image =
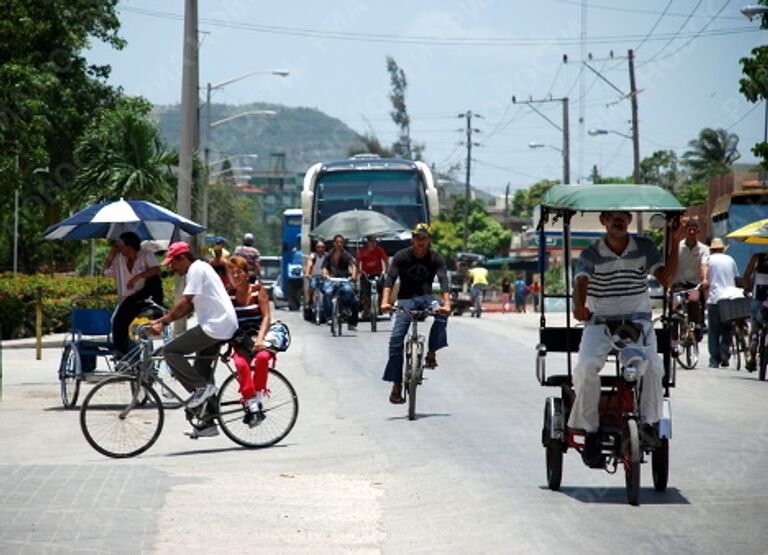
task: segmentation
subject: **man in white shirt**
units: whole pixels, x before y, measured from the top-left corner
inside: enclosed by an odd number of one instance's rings
[[[234,307],[219,277],[208,263],[196,259],[186,242],[177,242],[170,245],[162,265],[169,266],[174,273],[186,277],[186,284],[182,295],[167,314],[151,323],[152,329],[157,333],[172,322],[195,311],[197,315],[198,324],[168,343],[164,349],[164,357],[177,380],[190,392],[194,392],[186,404],[187,408],[192,409],[199,407],[208,401],[208,413],[216,413],[215,400],[216,388],[213,382],[213,359],[217,356],[220,343],[231,339],[238,327]],[[216,424],[211,421],[202,428],[195,427],[188,435],[193,439],[218,435]],[[197,354],[193,367],[185,356],[193,353]]]
[[[709,248],[698,239],[699,226],[697,218],[690,218],[684,222],[684,237],[679,244],[679,253],[677,270],[672,288],[673,291],[688,290],[700,285],[700,290],[689,295],[687,306],[689,319],[696,325],[697,339],[701,341],[701,325],[703,321],[703,295],[707,288],[707,272],[709,256]],[[677,333],[677,329],[673,329],[673,334]],[[677,339],[676,335],[672,338]]]
[[[709,291],[707,299],[709,364],[709,368],[725,367],[729,366],[730,347],[732,336],[731,323],[721,322],[717,304],[728,288],[735,287],[735,277],[739,275],[737,266],[733,258],[724,253],[726,247],[721,238],[714,238],[710,245],[710,251],[708,275]]]

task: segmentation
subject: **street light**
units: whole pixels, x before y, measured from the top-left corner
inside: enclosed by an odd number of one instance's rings
[[[612,130],[600,129],[593,128],[588,130],[588,135],[593,136],[612,134],[615,134],[631,140],[634,138],[630,135],[629,135],[616,131]]]
[[[249,111],[243,112],[218,120],[214,122],[209,123],[208,127],[209,129],[236,119],[247,116],[275,116],[278,112],[271,110],[255,110],[253,111]]]
[[[541,143],[534,141],[529,142],[528,147],[532,149],[544,148],[548,147],[560,152],[563,158],[563,184],[568,184],[569,179],[568,168],[568,159],[567,152],[563,149],[557,147],[553,145]]]
[[[259,70],[250,72],[221,82],[216,84],[207,83],[206,88],[206,127],[204,157],[206,172],[209,166],[210,142],[210,130],[212,126],[211,117],[211,101],[212,91],[220,89],[230,84],[245,78],[257,75],[273,75],[282,77],[286,77],[291,73],[283,69],[276,69],[274,70]],[[202,194],[202,225],[207,228],[208,224],[208,197],[207,176],[206,176]],[[239,114],[216,122],[216,125],[220,124],[240,116]],[[246,112],[240,115],[245,115],[250,113]]]
[[[746,5],[741,9],[741,13],[745,16],[751,21],[755,17],[759,15],[764,17],[768,15],[768,6],[754,5]]]

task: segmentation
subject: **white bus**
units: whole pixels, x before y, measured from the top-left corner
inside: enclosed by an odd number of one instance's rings
[[[359,155],[350,159],[316,164],[309,169],[304,178],[302,196],[302,250],[309,253],[309,232],[331,216],[339,212],[356,209],[378,211],[401,223],[409,229],[421,222],[429,222],[438,215],[439,210],[437,190],[429,167],[423,162],[398,159],[386,159],[373,155]],[[380,242],[390,254],[406,245],[406,241],[394,237],[381,237]]]

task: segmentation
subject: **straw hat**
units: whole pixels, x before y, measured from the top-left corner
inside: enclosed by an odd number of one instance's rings
[[[711,252],[716,250],[721,251],[725,251],[727,248],[722,239],[718,237],[714,237],[716,238],[713,238],[709,247]]]

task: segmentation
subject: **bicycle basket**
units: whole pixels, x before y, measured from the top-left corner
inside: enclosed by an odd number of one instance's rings
[[[289,348],[291,341],[290,331],[287,325],[281,321],[277,320],[271,325],[264,338],[264,342],[270,350],[281,352],[285,351]]]

